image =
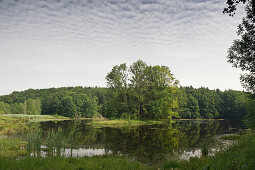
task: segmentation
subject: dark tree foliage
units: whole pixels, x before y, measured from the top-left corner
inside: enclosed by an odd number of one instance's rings
[[[224,118],[236,118],[243,117],[246,113],[247,112],[246,107],[247,109],[248,96],[243,93],[237,92],[239,91],[227,90],[229,91],[225,91],[222,95],[221,111],[224,113]]]
[[[2,102],[0,102],[0,114],[10,114],[11,112],[11,108],[9,104]]]
[[[228,6],[227,8],[224,8],[223,13],[227,13],[231,16],[233,16],[234,15],[236,10],[236,6],[240,3],[243,3],[244,4],[248,1],[250,0],[227,0],[227,2],[226,2]]]
[[[189,87],[182,87],[178,90],[184,91],[179,96],[179,100],[183,103],[181,106],[180,114],[182,118],[220,118],[235,119],[239,119],[243,117],[247,112],[247,103],[252,100],[249,97],[249,93],[239,92],[241,91],[228,90],[223,92],[219,90],[210,90],[207,88],[203,88],[203,87],[196,89],[191,86]],[[187,97],[182,97],[185,96]]]
[[[149,66],[144,62],[140,60],[134,63],[128,68],[125,63],[113,67],[111,71],[106,75],[107,85],[109,88],[108,99],[106,103],[106,113],[104,116],[112,118],[127,118],[136,119],[140,118],[145,119],[149,119],[170,118],[170,120],[172,116],[177,116],[177,111],[178,105],[176,92],[178,83],[173,76],[169,68],[165,66]]]
[[[251,99],[247,102],[246,111],[245,121],[249,128],[254,129],[255,117],[254,101],[255,95],[254,97],[255,89],[255,0],[228,0],[227,3],[228,7],[224,9],[223,13],[227,13],[231,16],[235,15],[236,7],[239,3],[246,4],[246,15],[243,19],[241,24],[238,27],[237,35],[241,38],[234,40],[233,45],[229,49],[227,59],[228,57],[228,62],[232,63],[233,66],[240,69],[246,73],[241,75],[240,79],[243,86],[249,91],[254,93],[248,98]],[[232,98],[229,95],[228,98]]]
[[[95,116],[99,114],[99,111],[102,115],[103,110],[102,108],[104,103],[105,97],[105,93],[106,89],[102,88],[80,87],[63,87],[61,88],[39,89],[34,90],[30,89],[26,90],[22,92],[14,92],[10,95],[0,96],[0,100],[2,103],[6,103],[4,108],[11,108],[11,113],[16,114],[43,114],[52,115],[57,114],[69,117],[81,116],[86,117],[91,117]],[[1,103],[0,104],[0,114],[2,110],[3,113],[10,113],[9,109],[5,109],[1,109]]]
[[[245,116],[244,122],[245,122],[247,126],[253,130],[255,130],[255,109],[254,105],[255,101],[255,97],[253,96],[250,97],[251,101],[250,99],[247,103],[247,112]]]
[[[229,48],[228,53],[228,62],[233,64],[233,66],[239,68],[243,71],[245,72],[245,73],[241,75],[241,80],[242,84],[246,89],[250,91],[255,92],[255,0],[229,0],[228,2],[227,0],[228,8],[224,8],[224,12],[233,15],[236,9],[237,4],[241,2],[247,4],[246,7],[246,15],[243,19],[241,24],[238,26],[238,30],[237,33],[240,38],[236,40],[234,40],[233,45]]]
[[[167,118],[171,114],[179,115],[182,118],[192,119],[201,118],[217,118],[240,119],[247,113],[247,119],[254,119],[254,99],[250,98],[250,93],[246,93],[232,90],[223,91],[217,90],[211,90],[202,87],[197,89],[190,87],[181,87],[179,88],[166,86],[164,78],[159,81],[151,81],[156,78],[160,67],[155,67],[152,73],[152,67],[148,66],[150,70],[147,70],[151,76],[147,75],[145,79],[150,79],[150,81],[143,81],[137,87],[143,87],[140,91],[133,88],[133,84],[130,88],[122,86],[117,89],[111,87],[107,88],[75,87],[57,88],[34,90],[30,89],[22,92],[14,92],[10,95],[0,96],[0,114],[45,114],[52,115],[57,114],[70,117],[80,116],[85,117],[92,117],[100,114],[105,117],[110,118],[128,118],[129,114],[131,119],[143,118],[144,119],[150,119]]]

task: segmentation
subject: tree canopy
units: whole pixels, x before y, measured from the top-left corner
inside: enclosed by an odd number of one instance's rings
[[[236,8],[239,3],[243,3],[244,4],[249,1],[251,0],[227,0],[226,4],[228,5],[225,9],[224,7],[223,13],[227,13],[231,16],[233,16],[235,14]]]
[[[173,76],[169,68],[165,66],[149,66],[144,62],[140,60],[136,61],[128,68],[125,63],[115,66],[112,69],[106,76],[107,84],[109,88],[109,97],[106,104],[107,106],[107,111],[106,116],[115,117],[115,118],[122,117],[130,117],[135,119],[140,118],[145,118],[156,119],[177,116],[176,108],[178,107],[176,92],[178,83]]]
[[[239,36],[239,39],[234,40],[233,45],[229,48],[227,57],[230,64],[231,62],[233,66],[239,68],[243,71],[245,72],[245,73],[241,75],[241,80],[242,84],[246,89],[250,91],[255,92],[255,1],[253,0],[227,0],[228,8],[224,8],[224,12],[233,15],[235,12],[237,4],[241,2],[246,4],[246,15],[243,19],[241,24],[238,27],[237,35]]]

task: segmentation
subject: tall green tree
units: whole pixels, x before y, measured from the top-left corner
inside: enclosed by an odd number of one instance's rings
[[[243,86],[248,90],[255,92],[255,1],[253,0],[228,0],[228,8],[225,8],[224,12],[229,13],[230,15],[234,14],[234,13],[236,9],[236,5],[240,2],[246,3],[246,15],[243,19],[241,24],[238,27],[237,35],[239,36],[239,39],[234,40],[233,45],[229,48],[228,53],[228,61],[230,64],[231,62],[234,67],[240,68],[242,71],[246,72],[245,73],[241,75],[241,81]]]
[[[191,118],[195,119],[200,117],[199,109],[198,100],[194,97],[192,95],[188,95],[188,100],[187,102],[188,108],[190,112],[190,118]]]
[[[57,107],[57,113],[61,113],[61,115],[68,117],[75,117],[77,113],[77,108],[74,102],[72,97],[70,96],[64,96],[60,101],[60,102]]]
[[[85,104],[84,106],[85,110],[85,112],[83,112],[83,116],[86,117],[92,117],[97,116],[99,115],[98,108],[99,110],[97,102],[98,102],[98,101],[97,97],[91,97],[93,98],[88,98],[88,99]]]
[[[147,90],[145,86],[145,72],[147,65],[146,63],[141,60],[137,60],[139,61],[133,63],[130,67],[131,78],[130,79],[130,87],[133,92],[133,100],[135,100],[134,103],[135,105],[131,108],[135,109],[133,111],[137,116],[142,117],[145,111],[143,106],[144,104],[144,92]]]
[[[2,102],[0,102],[0,114],[11,114],[11,108],[9,104]]]
[[[247,95],[244,93],[232,90],[228,90],[228,91],[223,92],[222,97],[223,103],[221,104],[222,110],[224,114],[224,118],[230,118],[235,119],[243,117],[246,113],[247,112],[246,108],[248,100],[249,100]]]
[[[255,123],[255,113],[251,107],[255,105],[254,99],[255,87],[255,0],[227,0],[228,7],[222,12],[230,14],[230,17],[234,15],[236,10],[236,6],[241,2],[246,5],[245,12],[246,10],[246,15],[243,19],[241,24],[238,27],[237,35],[238,35],[240,39],[234,40],[233,45],[229,48],[228,55],[228,62],[233,64],[232,65],[240,69],[246,73],[241,75],[240,79],[243,86],[249,91],[253,92],[253,96],[250,96],[250,99],[248,107],[248,111],[246,117],[246,122],[249,126]],[[254,128],[254,125],[249,127]]]
[[[178,83],[173,76],[173,75],[168,67],[164,66],[160,66],[156,65],[158,66],[147,66],[145,72],[145,81],[142,83],[145,84],[145,105],[144,109],[146,110],[146,114],[151,116],[148,116],[155,119],[162,118],[167,118],[167,116],[170,120],[173,116],[176,117],[178,116],[178,112],[179,104],[177,98],[177,93],[178,89],[177,87]]]
[[[14,103],[11,107],[12,114],[25,114],[25,108],[24,103]]]
[[[26,100],[24,104],[25,106],[25,114],[32,115],[37,115],[41,114],[41,100],[38,98],[34,99],[30,99]]]
[[[246,102],[247,110],[244,121],[245,122],[247,126],[253,130],[255,130],[255,109],[254,105],[255,101],[255,98],[251,97],[250,97],[248,101]]]
[[[134,62],[127,70],[126,64],[122,64],[118,66],[114,66],[111,72],[107,74],[106,78],[109,89],[109,97],[107,101],[107,111],[110,117],[120,118],[118,117],[130,117],[134,119],[142,118],[147,119],[171,118],[178,115],[178,104],[177,97],[176,93],[178,89],[177,87],[178,83],[175,79],[171,73],[169,68],[165,66],[149,66],[144,62],[140,60]]]
[[[113,117],[120,117],[120,114],[123,113],[127,113],[129,109],[128,106],[128,98],[127,94],[128,88],[128,69],[125,63],[122,64],[118,65],[117,65],[112,68],[111,72],[108,73],[106,77],[107,83],[107,87],[109,87],[108,99],[107,104],[108,115],[106,116]]]

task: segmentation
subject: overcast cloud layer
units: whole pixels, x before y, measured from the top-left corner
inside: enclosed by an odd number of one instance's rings
[[[243,12],[239,10],[237,15],[233,17],[222,14],[222,10],[225,6],[225,0],[71,0],[0,0],[0,95],[30,88],[42,88],[66,86],[106,86],[105,75],[111,70],[112,66],[125,62],[130,64],[140,58],[149,64],[169,66],[176,78],[180,81],[181,85],[198,87],[203,86],[213,89],[233,89],[242,90],[239,80],[239,71],[227,63],[226,54],[228,49],[236,37],[237,24],[240,23]]]

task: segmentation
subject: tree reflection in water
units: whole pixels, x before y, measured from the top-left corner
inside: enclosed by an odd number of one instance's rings
[[[241,124],[239,123],[220,120],[214,120],[194,121],[188,120],[186,121],[177,121],[171,124],[151,125],[132,127],[113,128],[107,127],[98,128],[87,125],[88,121],[83,121],[77,122],[73,121],[53,122],[44,122],[40,123],[43,135],[46,135],[49,130],[60,127],[63,129],[66,139],[68,139],[66,152],[67,155],[78,156],[89,156],[106,154],[123,155],[146,163],[155,164],[160,164],[164,161],[169,160],[183,159],[185,153],[191,153],[200,156],[199,149],[205,146],[209,149],[220,147],[216,137],[225,133],[230,133],[229,124],[236,129],[240,128]]]

